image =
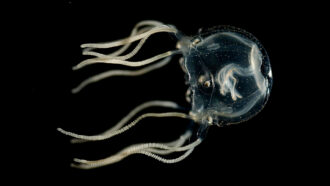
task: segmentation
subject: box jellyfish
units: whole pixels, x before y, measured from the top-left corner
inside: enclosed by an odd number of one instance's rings
[[[129,37],[112,42],[83,44],[83,55],[93,56],[72,67],[74,71],[86,66],[99,63],[117,64],[137,68],[133,70],[112,70],[90,77],[73,89],[71,93],[77,93],[90,84],[114,76],[139,76],[160,68],[169,63],[173,55],[183,55],[178,62],[185,74],[186,83],[189,87],[186,93],[186,99],[191,105],[189,113],[181,111],[179,105],[173,102],[157,100],[145,102],[135,108],[110,129],[102,133],[93,136],[81,135],[58,128],[61,133],[73,137],[71,143],[79,143],[109,139],[130,129],[146,117],[176,117],[191,120],[197,126],[198,130],[189,129],[175,141],[164,143],[154,143],[134,144],[109,157],[99,160],[74,159],[73,167],[87,169],[95,168],[116,163],[133,154],[143,154],[165,163],[176,163],[186,158],[204,139],[208,128],[213,125],[222,126],[239,123],[248,120],[260,112],[265,105],[269,97],[272,85],[272,73],[268,55],[258,40],[251,34],[243,30],[229,26],[221,26],[199,31],[195,36],[185,36],[173,26],[154,21],[141,21],[134,27]],[[169,51],[141,61],[132,61],[128,60],[138,52],[149,37],[161,32],[165,32],[174,35],[177,40],[177,45],[175,49]],[[152,107],[162,107],[179,110],[176,112],[154,113],[146,113],[136,117],[136,115],[143,110]],[[120,47],[115,52],[108,54],[98,52],[99,49],[109,48]],[[171,159],[166,156],[173,153],[182,153],[178,157]],[[135,48],[129,52],[129,46],[136,43]]]

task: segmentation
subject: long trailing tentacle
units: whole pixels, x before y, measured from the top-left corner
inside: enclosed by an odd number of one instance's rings
[[[104,138],[109,135],[110,135],[115,131],[119,130],[121,128],[126,124],[138,113],[145,109],[152,107],[162,107],[167,108],[178,109],[179,107],[180,106],[176,103],[171,101],[153,100],[155,101],[151,101],[145,102],[141,104],[136,107],[131,111],[124,117],[115,125],[109,129],[95,136],[104,136]],[[83,139],[79,139],[75,138],[70,141],[73,143],[79,143],[89,141],[91,140]]]
[[[176,163],[186,158],[194,149],[197,146],[201,143],[202,139],[198,137],[198,139],[188,145],[176,147],[172,147],[164,144],[158,143],[154,143],[136,144],[131,146],[124,149],[118,153],[107,158],[99,160],[94,160],[74,159],[74,164],[71,165],[76,168],[87,169],[97,168],[100,167],[118,162],[131,155],[136,154],[143,154],[153,158],[164,163]],[[176,152],[180,152],[184,151],[186,152],[182,155],[178,157],[173,159],[168,159],[157,155],[162,153],[152,152],[152,149],[156,149],[155,148],[168,150],[169,151]]]
[[[158,25],[151,28],[141,33],[135,35],[135,30],[130,37],[117,41],[105,43],[90,43],[81,45],[82,48],[86,48],[83,54],[88,55],[93,55],[97,58],[88,59],[83,61],[77,65],[73,67],[73,71],[79,69],[87,65],[98,63],[119,64],[129,66],[134,66],[134,67],[146,65],[162,58],[167,57],[176,53],[177,52],[170,51],[163,53],[142,61],[136,62],[124,61],[132,57],[140,50],[142,46],[145,42],[147,38],[156,33],[164,32],[171,33],[176,33],[177,29],[174,28],[167,25]],[[117,47],[122,45],[126,46],[131,43],[136,41],[140,40],[139,44],[135,48],[135,49],[128,54],[123,56],[118,56],[118,51],[114,56],[113,54],[107,55],[101,54],[96,52],[92,52],[91,50],[101,48],[108,48]],[[127,49],[125,47],[123,51]],[[119,53],[123,50],[119,49],[121,50]]]
[[[98,63],[118,64],[133,67],[138,67],[147,65],[155,62],[162,59],[158,64],[151,65],[142,69],[136,70],[112,70],[101,73],[91,77],[85,80],[79,84],[76,88],[72,89],[72,93],[78,93],[82,89],[89,84],[96,82],[109,77],[116,76],[138,76],[149,72],[162,67],[166,65],[170,60],[172,55],[179,53],[179,50],[170,51],[157,55],[148,59],[143,60],[134,62],[126,60],[134,56],[141,48],[147,39],[153,34],[161,32],[176,33],[177,31],[173,26],[169,26],[157,21],[147,20],[146,21],[142,21],[135,25],[129,37],[118,41],[103,43],[94,43],[84,44],[80,47],[86,48],[83,51],[83,55],[88,55],[95,56],[95,58],[87,59],[73,67],[73,71],[79,69],[87,65]],[[116,51],[108,55],[99,53],[92,50],[99,48],[110,48],[119,46],[124,45],[123,47]],[[131,44],[136,40],[140,40],[139,44],[129,53],[120,57],[119,55],[126,51]]]
[[[157,55],[148,59],[139,61],[135,61],[135,62],[117,59],[107,58],[94,58],[85,60],[73,67],[73,70],[75,70],[79,69],[88,65],[99,63],[114,64],[128,66],[133,67],[137,67],[147,65],[161,59],[178,53],[178,51],[176,50],[174,51],[168,51],[164,53],[160,54]]]
[[[176,148],[181,147],[186,141],[188,139],[192,136],[192,131],[190,130],[186,130],[186,132],[182,135],[181,135],[179,139],[176,140],[171,142],[165,143],[163,144],[174,148]],[[162,149],[154,148],[150,148],[145,150],[146,151],[160,155],[166,155],[171,153],[174,152],[173,150],[169,149]]]
[[[117,76],[139,76],[147,73],[160,68],[166,65],[170,62],[171,58],[171,56],[168,57],[163,59],[161,62],[157,63],[151,65],[138,70],[111,70],[98,74],[87,79],[80,83],[76,88],[72,89],[72,93],[76,93],[80,92],[83,88],[92,83],[94,83],[107,78]]]
[[[179,139],[168,143],[153,143],[135,144],[125,148],[121,151],[116,154],[104,159],[98,160],[89,160],[79,159],[75,158],[72,167],[83,169],[90,169],[99,167],[111,164],[118,162],[131,155],[136,154],[142,154],[148,156],[157,160],[164,163],[176,163],[183,160],[190,154],[191,154],[195,147],[201,143],[202,139],[200,138],[193,142],[187,145],[183,146],[193,133],[188,129],[185,134],[181,135]],[[151,101],[140,105],[134,109],[116,125],[112,128],[100,135],[93,136],[89,136],[81,135],[65,131],[59,128],[57,129],[64,134],[68,135],[72,137],[78,138],[78,140],[91,140],[91,141],[107,139],[122,133],[126,131],[137,124],[141,120],[148,117],[177,117],[189,119],[193,120],[195,119],[185,113],[176,112],[158,113],[147,113],[140,116],[129,124],[125,126],[125,122],[126,123],[136,114],[140,111],[146,108],[153,106],[159,106],[173,108],[178,108],[177,104],[173,102],[159,101]],[[162,155],[167,155],[176,152],[181,152],[184,151],[184,154],[176,158],[171,159],[160,156]]]
[[[147,113],[140,116],[135,120],[130,123],[130,124],[123,127],[118,130],[112,132],[106,135],[102,135],[90,136],[82,135],[78,134],[63,130],[64,129],[58,128],[57,130],[62,133],[69,136],[76,138],[85,140],[96,141],[108,139],[115,136],[120,134],[128,130],[134,126],[140,121],[145,118],[152,117],[178,117],[182,118],[191,119],[191,117],[185,113],[175,112],[167,112],[165,113]]]
[[[167,159],[150,152],[146,151],[142,151],[137,153],[143,154],[150,157],[155,159],[163,163],[168,163],[168,164],[172,163],[176,163],[181,161],[187,157],[193,152],[194,148],[191,148],[182,155],[176,158],[172,159]]]
[[[79,84],[76,88],[72,89],[72,93],[77,93],[87,85],[109,77],[116,76],[136,76],[141,75],[162,67],[166,65],[170,60],[172,55],[179,53],[179,50],[168,51],[166,52],[141,61],[126,61],[133,57],[141,48],[147,39],[152,35],[159,32],[176,33],[177,31],[173,26],[165,25],[159,21],[145,20],[147,21],[142,21],[135,25],[132,31],[130,36],[124,39],[118,41],[102,43],[92,43],[84,44],[80,47],[84,48],[83,55],[87,55],[96,56],[93,58],[87,59],[74,66],[73,70],[79,69],[85,66],[97,63],[102,63],[123,65],[131,67],[138,67],[147,65],[158,61],[159,64],[151,65],[142,69],[136,70],[112,70],[101,73],[91,77],[85,80]],[[103,48],[110,48],[115,47],[123,45],[120,49],[112,53],[108,54],[104,54],[93,51],[94,49]],[[126,51],[131,44],[139,39],[140,41],[137,46],[129,53],[125,55],[119,56],[121,54]]]
[[[73,71],[92,64],[101,63],[124,65],[131,67],[135,67],[148,66],[138,70],[110,70],[91,77],[81,83],[79,86],[72,90],[73,93],[79,92],[83,88],[89,84],[93,83],[112,76],[136,76],[141,75],[162,67],[170,61],[172,55],[180,53],[179,50],[168,51],[166,52],[141,61],[127,61],[137,54],[148,38],[154,34],[164,32],[177,34],[177,28],[155,21],[146,20],[136,24],[129,37],[117,41],[102,43],[89,43],[81,45],[83,49],[83,55],[95,56],[93,58],[85,60],[73,67]],[[94,160],[74,159],[73,167],[84,169],[88,169],[100,167],[118,162],[131,155],[136,154],[142,154],[153,158],[164,163],[176,163],[186,158],[203,139],[199,137],[193,142],[189,143],[187,142],[192,135],[192,131],[188,130],[175,141],[164,143],[151,143],[135,144],[125,148],[116,154],[100,160]],[[176,103],[163,101],[151,101],[140,105],[133,110],[113,127],[106,131],[100,134],[91,136],[77,134],[58,128],[57,130],[66,135],[74,137],[71,142],[74,143],[103,140],[110,138],[123,133],[131,128],[145,118],[152,117],[176,117],[188,119],[195,121],[194,117],[182,112],[148,113],[143,114],[139,116],[132,122],[128,123],[138,112],[149,107],[156,106],[171,108],[180,108]],[[118,47],[122,47],[109,54],[103,54],[93,50]],[[177,152],[184,152],[181,156],[171,159],[162,157]],[[130,45],[139,40],[139,42],[132,51],[122,55],[130,46]],[[160,63],[151,64],[157,61]]]
[[[83,55],[92,55],[100,58],[117,59],[123,60],[128,59],[134,56],[142,47],[145,42],[148,38],[148,37],[141,39],[137,46],[128,54],[124,55],[125,56],[120,56],[116,55],[114,56],[110,54],[109,55],[103,54],[97,52],[93,52],[92,49],[94,48],[87,48],[83,50]],[[127,46],[132,43],[128,43],[130,44],[126,44],[125,46]]]
[[[90,169],[99,167],[111,164],[118,162],[131,155],[136,154],[142,154],[148,156],[164,163],[176,163],[186,158],[193,150],[197,145],[201,143],[202,139],[199,138],[194,142],[187,145],[183,146],[193,133],[188,129],[180,138],[174,141],[167,143],[153,143],[135,144],[125,148],[121,151],[116,154],[104,159],[91,161],[89,160],[79,159],[75,158],[72,167],[83,169]],[[178,108],[177,104],[173,102],[159,101],[151,101],[140,105],[134,109],[115,126],[104,133],[102,133],[106,135],[88,136],[80,135],[65,131],[62,129],[57,129],[61,132],[67,135],[78,138],[78,140],[101,140],[109,138],[124,132],[131,128],[144,118],[149,117],[178,117],[182,118],[193,119],[188,115],[184,113],[175,112],[159,113],[147,113],[140,116],[135,120],[128,125],[124,126],[127,121],[140,111],[146,108],[153,106],[160,106],[172,108]],[[184,154],[176,158],[170,159],[160,156],[163,155],[167,155],[176,152],[183,152],[184,150]]]
[[[159,25],[161,26],[157,26],[150,30],[140,34],[136,35],[123,39],[112,42],[102,43],[89,43],[83,44],[82,43],[81,48],[109,48],[116,47],[124,45],[128,43],[131,43],[138,40],[148,37],[153,34],[162,32],[173,33],[177,33],[177,29],[174,28],[167,25]]]
[[[157,26],[164,25],[163,23],[157,21],[149,20],[144,20],[146,21],[142,21],[136,24],[132,31],[130,36],[128,37],[131,37],[145,32],[148,31]],[[113,56],[118,56],[127,50],[132,43],[128,43],[126,44],[116,51],[112,53],[105,55],[107,54],[102,54],[97,52],[91,51],[96,48],[85,48],[83,51],[83,55],[89,55],[97,57],[103,57],[110,56],[115,57]],[[142,27],[144,28],[141,28]]]

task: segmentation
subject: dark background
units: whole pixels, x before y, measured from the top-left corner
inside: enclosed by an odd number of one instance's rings
[[[22,160],[24,165],[22,171],[28,180],[43,182],[40,178],[53,182],[87,183],[117,185],[118,181],[133,184],[170,184],[179,183],[192,184],[196,182],[221,184],[232,183],[281,183],[285,180],[295,181],[295,174],[306,166],[298,156],[298,149],[307,143],[298,139],[300,123],[294,120],[296,116],[294,104],[299,101],[297,97],[290,97],[287,93],[295,90],[295,86],[287,82],[293,64],[289,56],[293,53],[297,38],[301,15],[293,12],[299,8],[285,4],[268,3],[207,1],[184,2],[178,1],[131,2],[111,1],[101,2],[83,2],[72,0],[54,4],[39,4],[31,10],[30,24],[26,27],[29,37],[31,55],[39,58],[32,58],[32,65],[25,65],[28,72],[21,82],[28,82],[25,96],[25,113],[22,117],[27,118],[30,124],[24,126],[22,130],[32,133],[25,140],[20,151],[28,161]],[[168,66],[140,77],[114,77],[89,86],[80,93],[73,96],[69,91],[80,82],[91,75],[121,66],[98,64],[73,72],[70,68],[84,59],[79,46],[84,43],[110,41],[126,37],[137,22],[148,19],[157,20],[167,24],[172,24],[187,35],[195,35],[199,28],[207,28],[219,25],[230,25],[244,29],[256,36],[266,49],[271,62],[274,79],[273,89],[266,107],[255,118],[243,123],[221,128],[211,127],[206,138],[186,160],[176,164],[164,164],[142,155],[133,155],[116,164],[92,170],[82,170],[72,169],[69,165],[74,157],[85,159],[97,159],[106,157],[131,144],[152,141],[167,141],[176,139],[190,122],[176,118],[160,119],[146,119],[126,133],[107,141],[76,145],[70,145],[69,138],[55,131],[57,127],[83,134],[94,134],[104,131],[115,123],[136,106],[147,100],[171,100],[189,108],[184,95],[187,87],[184,83],[184,77],[178,63],[177,55]],[[175,40],[166,34],[151,36],[135,59],[142,59],[175,48]],[[152,109],[148,111],[165,111]]]

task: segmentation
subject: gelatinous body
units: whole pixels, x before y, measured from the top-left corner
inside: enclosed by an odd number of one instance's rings
[[[188,76],[188,80],[192,93],[192,106],[191,113],[199,118],[202,124],[210,122],[217,125],[236,123],[244,121],[252,117],[262,109],[268,98],[272,83],[271,70],[268,56],[263,48],[253,36],[241,30],[236,30],[231,27],[218,28],[200,34],[190,39],[191,43],[196,43],[188,46],[183,53],[185,58],[184,65]],[[212,118],[212,122],[211,120],[207,118]]]
[[[74,159],[74,167],[86,169],[100,167],[118,162],[131,154],[143,154],[165,163],[175,163],[184,159],[201,143],[205,136],[208,127],[214,125],[221,126],[245,121],[256,115],[265,105],[269,97],[272,85],[272,73],[268,55],[263,47],[254,36],[243,30],[227,26],[216,27],[208,30],[199,32],[196,36],[190,37],[184,35],[171,25],[165,25],[156,21],[142,21],[135,26],[129,37],[117,41],[105,43],[92,43],[82,45],[84,55],[94,56],[93,58],[87,59],[75,66],[74,70],[96,63],[103,63],[123,65],[141,69],[133,70],[110,70],[88,78],[71,91],[76,94],[89,84],[114,76],[139,76],[162,67],[170,62],[172,55],[179,54],[184,56],[178,61],[186,75],[186,83],[189,87],[186,93],[186,100],[191,103],[190,113],[181,112],[149,113],[143,114],[133,120],[134,116],[148,107],[161,107],[180,110],[179,106],[175,102],[157,100],[145,102],[137,107],[110,129],[97,135],[89,136],[77,134],[58,128],[60,132],[74,138],[71,143],[79,143],[109,139],[130,129],[143,119],[149,117],[177,117],[191,120],[200,127],[197,132],[191,127],[175,141],[164,143],[154,143],[136,144],[126,148],[114,155],[100,160],[92,160]],[[177,50],[169,51],[141,61],[127,61],[137,53],[150,36],[160,32],[167,32],[175,35],[178,39]],[[98,49],[118,47],[122,47],[111,54],[104,54],[94,51]],[[173,159],[162,157],[176,152],[185,152],[180,156]],[[139,41],[135,48],[128,54],[122,55],[132,43]],[[193,137],[195,141],[189,142]]]

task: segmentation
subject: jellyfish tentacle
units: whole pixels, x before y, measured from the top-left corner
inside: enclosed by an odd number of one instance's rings
[[[116,51],[109,54],[103,54],[98,52],[92,51],[96,48],[84,48],[82,54],[84,55],[88,55],[98,57],[114,57],[118,56],[123,53],[130,47],[132,43],[128,43],[124,45],[121,48]],[[144,28],[139,29],[141,30],[136,30],[138,29],[137,26],[144,26],[148,25],[146,22],[145,24],[137,25],[135,27],[132,32],[130,36],[131,37],[135,35],[143,33],[150,30],[156,26],[158,25],[149,26]],[[147,37],[143,39],[144,41],[141,40],[140,43],[145,41],[148,37]],[[157,24],[160,25],[161,25],[161,23]],[[142,46],[143,42],[142,44],[139,44]],[[136,49],[138,47],[137,45]]]
[[[171,164],[172,163],[176,163],[181,161],[187,157],[193,152],[194,148],[191,148],[182,155],[176,158],[172,159],[167,159],[152,153],[147,151],[142,151],[138,153],[143,154],[150,157],[155,159],[163,163]]]
[[[175,54],[179,52],[175,50],[173,51],[168,51],[164,53],[156,55],[156,56],[146,59],[147,60],[135,61],[135,62],[117,59],[107,58],[94,58],[85,60],[78,64],[71,69],[76,70],[77,70],[88,65],[99,63],[114,64],[122,65],[126,66],[135,67],[144,66],[150,64],[159,60],[163,58],[165,58]]]
[[[191,130],[187,130],[184,134],[179,137],[180,138],[176,140],[171,142],[165,143],[164,144],[168,146],[170,146],[174,148],[178,148],[182,146],[186,141],[186,140],[190,138],[192,134],[192,132]],[[146,151],[160,155],[166,155],[171,153],[175,151],[172,149],[167,149],[167,150],[155,148],[148,148],[150,149],[146,149]]]
[[[145,42],[149,37],[149,36],[140,40],[140,41],[134,49],[129,53],[123,56],[115,55],[115,56],[103,54],[97,52],[93,52],[92,49],[93,48],[87,48],[83,50],[83,55],[90,55],[95,56],[101,58],[106,58],[106,57],[110,59],[119,59],[123,60],[128,59],[134,56],[142,47]],[[127,43],[125,46],[129,46]],[[129,44],[131,44],[130,42]],[[126,48],[125,50],[127,50]]]
[[[171,101],[154,100],[152,101],[144,102],[136,107],[131,111],[124,117],[115,125],[109,129],[97,135],[98,136],[106,136],[120,129],[121,128],[138,113],[145,109],[152,107],[162,107],[167,108],[178,109],[179,107],[180,106],[176,103]],[[83,139],[79,139],[75,138],[70,141],[73,143],[80,143],[88,141],[90,141],[91,140]]]
[[[75,163],[71,165],[76,168],[87,169],[97,168],[100,167],[118,162],[131,155],[136,154],[143,154],[150,157],[155,159],[164,163],[176,163],[186,158],[194,149],[197,146],[201,143],[202,139],[198,138],[193,142],[185,146],[173,147],[164,144],[158,143],[154,143],[136,144],[123,149],[123,150],[116,154],[101,160],[89,160],[79,159],[75,158],[74,161]],[[159,153],[154,153],[150,151],[154,148],[156,148],[168,150],[174,152],[180,152],[184,151],[186,152],[182,155],[176,158],[172,159],[167,159],[158,155]]]
[[[140,116],[129,124],[121,128],[120,129],[107,134],[108,135],[98,135],[92,136],[80,135],[72,132],[66,131],[60,128],[56,129],[60,132],[66,135],[76,138],[86,140],[95,141],[108,139],[115,136],[125,132],[134,126],[140,121],[145,118],[152,117],[176,117],[190,119],[192,118],[187,114],[186,113],[174,112],[167,112],[165,113],[147,113]]]
[[[72,89],[71,93],[76,93],[80,92],[83,88],[90,84],[94,83],[107,78],[117,76],[139,76],[147,73],[160,68],[166,65],[170,62],[171,58],[171,56],[165,58],[159,62],[143,68],[138,70],[110,70],[93,76],[81,82],[77,87]]]
[[[115,41],[111,42],[103,43],[89,43],[83,44],[82,43],[81,48],[109,48],[116,47],[124,45],[128,43],[132,43],[133,42],[144,38],[156,33],[164,32],[171,33],[177,33],[178,31],[178,30],[174,28],[167,25],[159,25],[161,26],[157,26],[150,30],[143,33],[139,34],[129,37]]]
[[[90,43],[81,45],[82,48],[86,48],[83,51],[83,55],[92,55],[97,57],[88,59],[81,62],[77,65],[73,67],[73,71],[79,69],[87,65],[98,63],[102,63],[119,64],[129,66],[143,66],[158,60],[162,58],[167,57],[175,53],[174,51],[169,51],[162,54],[157,55],[148,59],[136,62],[133,63],[129,61],[124,61],[129,59],[135,55],[141,48],[147,39],[152,35],[156,33],[164,32],[171,33],[177,33],[176,29],[167,25],[158,25],[155,23],[153,23],[155,26],[151,28],[148,27],[140,30],[141,33],[133,29],[132,35],[127,38],[117,41],[106,43]],[[93,49],[104,48],[110,48],[115,47],[123,45],[125,46],[114,53],[107,55],[92,51]],[[136,47],[129,53],[120,57],[119,55],[128,49],[129,44],[139,40],[141,40]]]
[[[143,33],[157,26],[164,25],[164,24],[158,21],[150,20],[145,20],[136,24],[131,32],[131,35],[128,37],[131,37],[135,35]],[[127,50],[132,43],[127,43],[127,44],[121,47],[121,48],[114,52],[107,55],[108,56],[118,56]],[[98,57],[102,57],[106,56],[106,55],[91,51],[94,48],[85,48],[83,51],[83,55],[89,55]],[[144,28],[139,28],[144,26],[148,26]]]

